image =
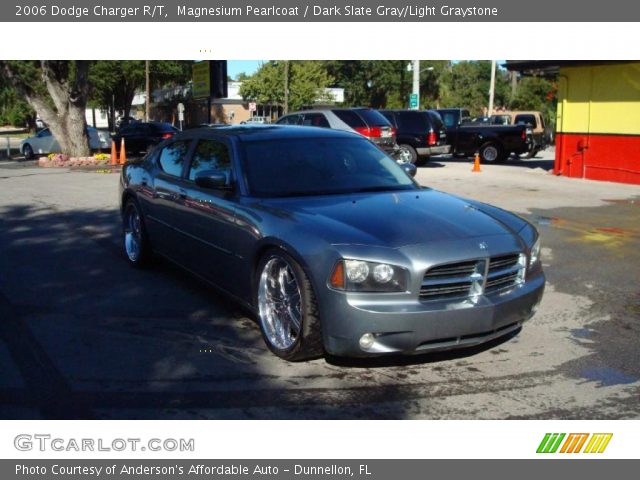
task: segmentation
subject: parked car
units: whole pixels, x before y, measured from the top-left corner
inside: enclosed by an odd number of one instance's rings
[[[289,360],[300,360],[328,353],[345,356],[364,356],[400,353],[411,354],[476,345],[517,331],[534,313],[542,297],[545,281],[540,259],[540,243],[536,229],[524,219],[500,209],[419,186],[405,171],[416,168],[411,164],[400,165],[366,139],[353,133],[327,129],[270,125],[189,130],[163,142],[140,161],[125,164],[120,179],[123,249],[128,263],[139,268],[151,261],[153,252],[169,258],[241,303],[256,315],[266,344],[274,354]]]
[[[278,119],[276,124],[283,125],[296,125],[322,127],[351,132],[355,132],[367,138],[396,159],[399,151],[396,141],[396,133],[390,122],[377,110],[364,107],[351,108],[306,110],[288,114]]]
[[[532,129],[525,125],[502,126],[485,123],[472,123],[468,110],[457,108],[437,109],[445,124],[448,142],[451,146],[451,152],[455,155],[471,156],[478,152],[482,162],[503,162],[512,152],[517,155],[529,152],[532,147]]]
[[[240,124],[266,124],[270,123],[270,118],[265,116],[254,116],[246,120],[240,122]]]
[[[447,143],[447,138],[444,124],[438,113],[433,110],[379,110],[387,118],[396,130],[396,140],[400,150],[399,156],[401,161],[410,162],[415,164],[426,160],[434,155],[448,154],[451,148]]]
[[[528,158],[532,158],[540,151],[545,149],[548,145],[552,143],[553,137],[553,132],[545,126],[544,118],[541,112],[537,111],[505,111],[494,114],[490,118],[489,123],[496,125],[525,125],[530,127],[532,131],[532,141],[530,150],[526,153]]]
[[[45,128],[33,136],[22,140],[20,149],[26,159],[33,159],[37,154],[61,153],[61,147],[49,128]],[[108,133],[97,129],[93,127],[87,127],[87,131],[89,138],[89,145],[91,150],[96,150],[107,149],[111,146]]]
[[[120,145],[121,139],[125,139],[125,147],[126,151],[134,154],[144,151],[166,139],[170,138],[176,134],[179,130],[169,123],[153,122],[137,122],[130,123],[121,128],[113,137],[117,144]]]
[[[116,123],[116,130],[121,128],[132,123],[136,123],[140,121],[136,118],[132,116],[121,116],[117,118]]]

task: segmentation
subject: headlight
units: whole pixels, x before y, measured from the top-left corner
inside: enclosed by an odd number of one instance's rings
[[[340,261],[335,265],[329,280],[329,285],[334,288],[347,291],[368,292],[399,292],[406,291],[408,274],[407,270],[401,267],[388,264],[349,259]]]
[[[530,254],[529,269],[533,268],[540,261],[540,257],[541,247],[540,239],[538,236],[538,238],[531,249]]]

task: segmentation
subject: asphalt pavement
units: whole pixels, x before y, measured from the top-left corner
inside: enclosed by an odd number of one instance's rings
[[[640,186],[560,178],[549,173],[553,158],[547,153],[535,159],[482,167],[482,173],[471,173],[471,161],[447,158],[435,159],[419,169],[417,178],[422,184],[513,210],[537,224],[543,238],[543,264],[549,281],[538,313],[517,335],[469,351],[354,361],[329,357],[303,363],[289,363],[275,357],[264,347],[257,324],[245,311],[172,265],[162,261],[147,271],[132,269],[124,261],[119,242],[117,174],[35,168],[32,163],[0,161],[0,418],[139,418],[160,419],[179,418],[380,419],[506,419],[510,418],[613,419],[640,418]]]

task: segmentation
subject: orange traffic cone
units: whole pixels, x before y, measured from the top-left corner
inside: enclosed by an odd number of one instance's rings
[[[125,143],[125,139],[123,138],[122,137],[121,142],[120,155],[119,162],[122,166],[123,165],[127,162],[126,156]]]
[[[111,160],[110,164],[113,166],[117,165],[118,163],[117,150],[115,140],[112,140],[111,151]]]
[[[477,173],[481,172],[480,163],[480,158],[479,153],[477,153],[475,154],[474,165],[472,171],[473,173]]]

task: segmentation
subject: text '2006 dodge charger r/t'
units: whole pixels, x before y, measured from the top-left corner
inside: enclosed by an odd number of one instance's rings
[[[282,126],[241,126],[190,130],[160,144],[141,161],[124,165],[121,186],[124,249],[129,263],[141,267],[156,253],[168,258],[231,296],[256,314],[267,346],[277,355],[288,360],[309,359],[325,353],[343,356],[363,356],[400,353],[405,354],[472,346],[515,331],[534,314],[544,290],[538,233],[530,223],[504,210],[419,186],[404,169],[371,142],[357,134],[318,128]]]

